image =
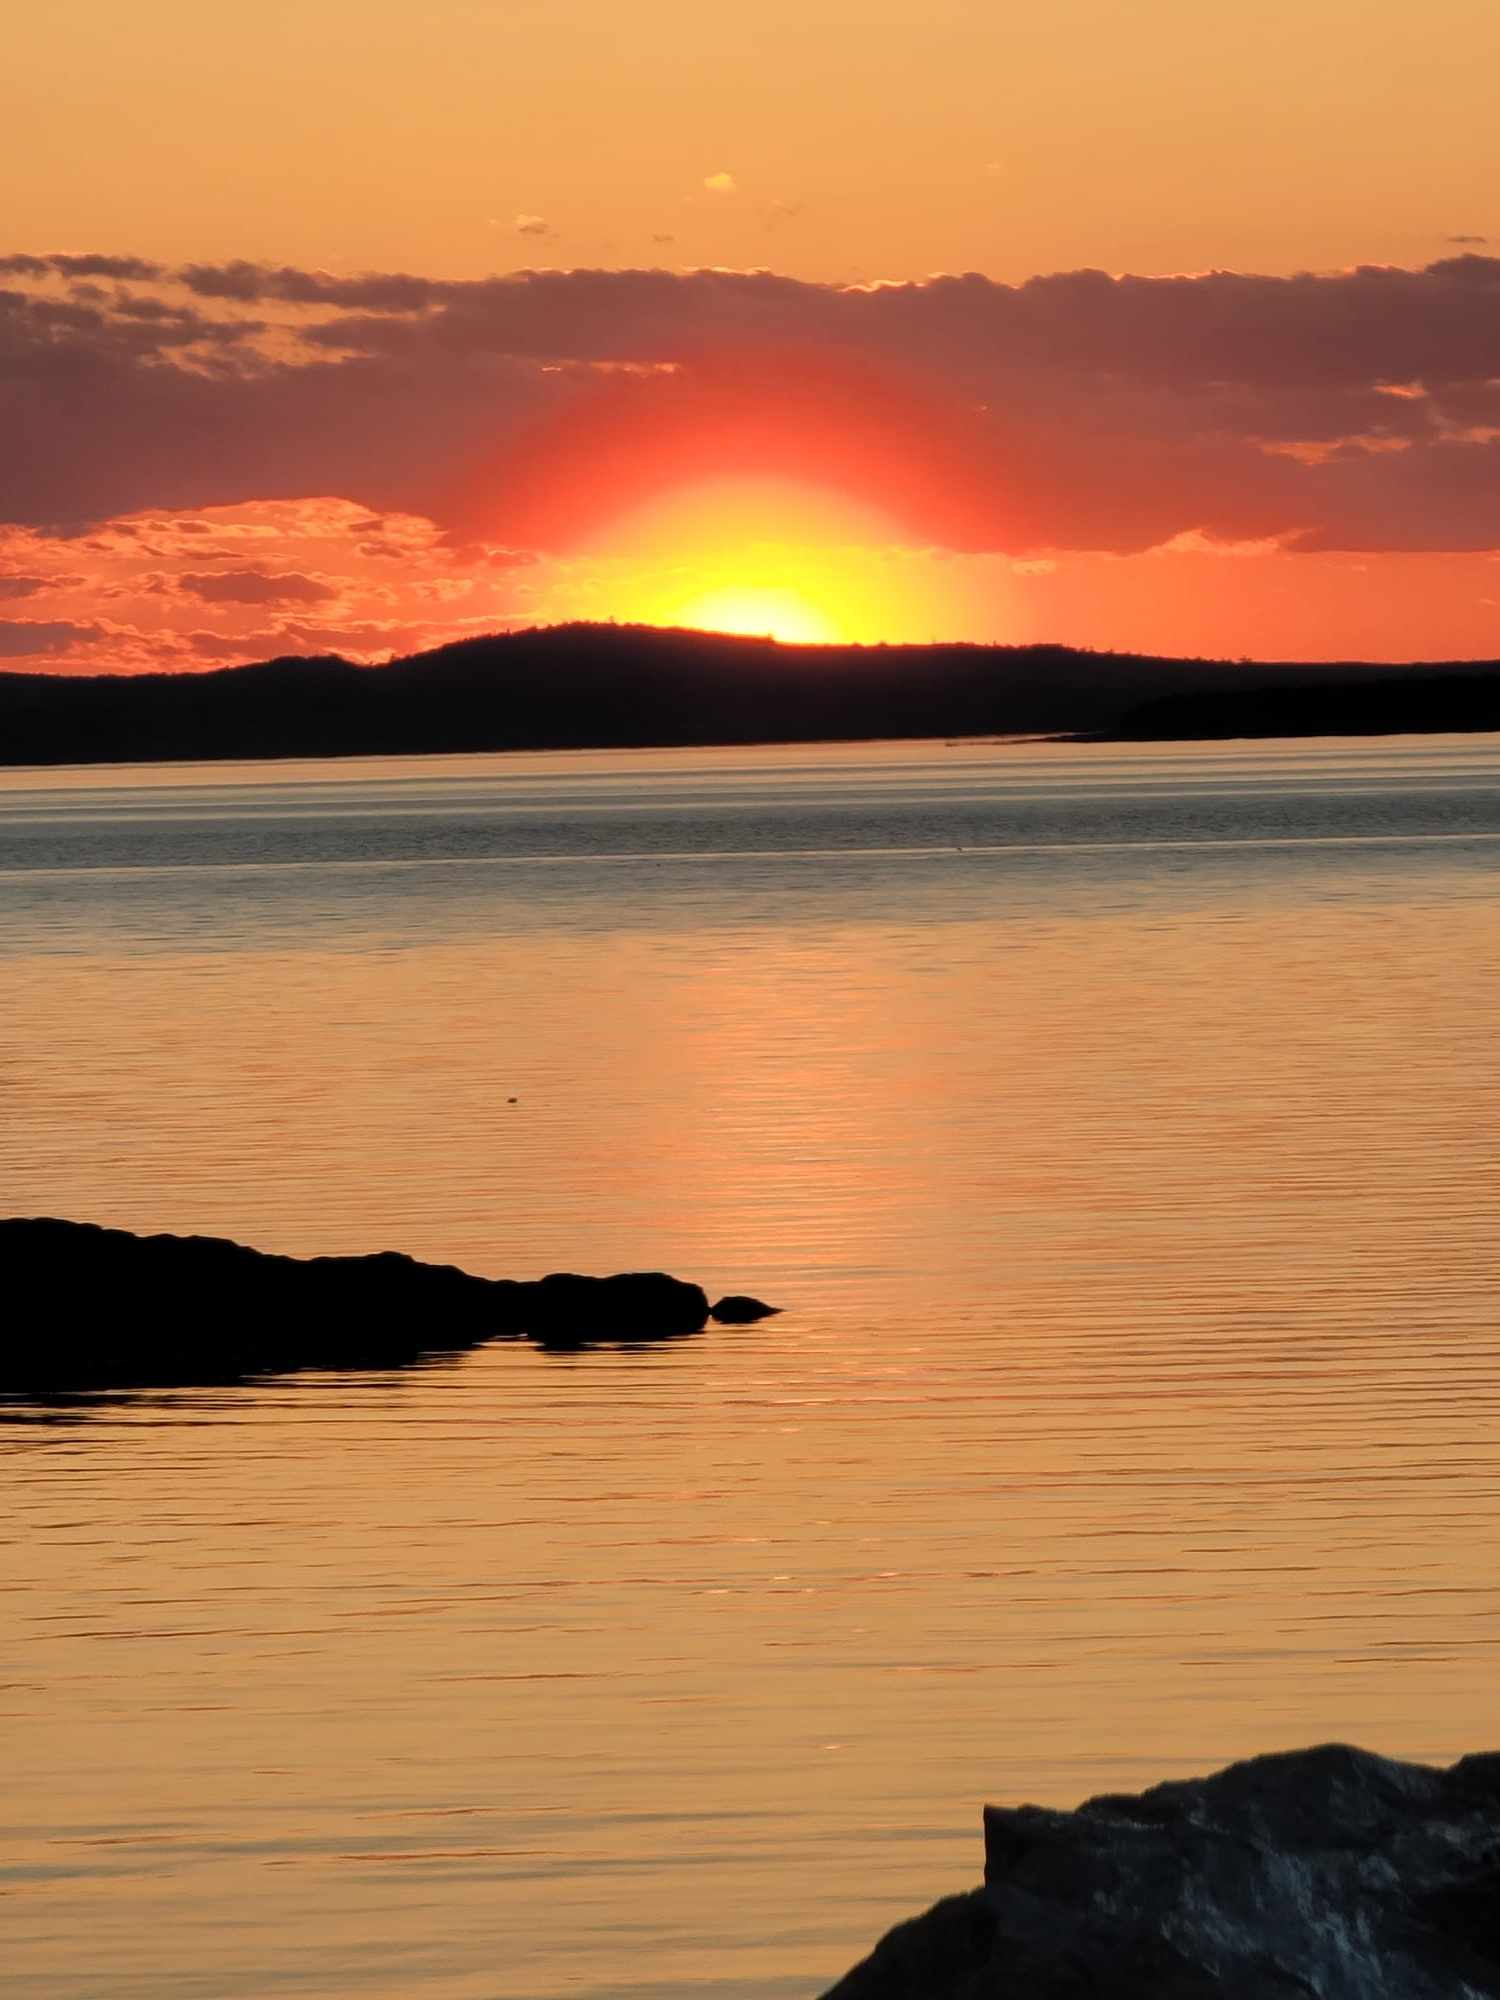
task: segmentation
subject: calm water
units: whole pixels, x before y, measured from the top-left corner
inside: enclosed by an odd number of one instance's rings
[[[5,1209],[226,1234],[294,1253],[396,1247],[496,1274],[650,1266],[784,1301],[785,1317],[658,1350],[555,1357],[503,1346],[434,1368],[9,1412],[0,1434],[3,1953],[13,1990],[31,2000],[213,2000],[283,1994],[441,2000],[810,2000],[893,1920],[978,1877],[983,1799],[1059,1802],[1329,1735],[1420,1758],[1496,1746],[1500,1621],[1500,747],[1459,739],[1257,750],[940,746],[17,774],[0,781],[0,1181]]]

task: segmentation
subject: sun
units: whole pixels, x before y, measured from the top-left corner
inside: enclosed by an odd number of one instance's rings
[[[787,644],[833,644],[844,636],[831,616],[794,590],[786,588],[729,585],[691,598],[669,613],[669,623],[701,631],[768,637]]]
[[[547,586],[531,600],[543,620],[587,618],[770,638],[785,644],[826,645],[929,641],[961,635],[981,619],[993,625],[995,606],[963,597],[954,567],[923,550],[906,547],[891,512],[841,491],[809,482],[759,477],[720,478],[685,483],[621,513],[594,539],[561,560]]]
[[[630,513],[615,524],[607,552],[619,566],[615,615],[628,620],[771,638],[787,643],[830,644],[859,637],[865,611],[860,580],[877,551],[891,540],[891,523],[880,510],[817,487],[784,480],[723,479],[690,484]]]

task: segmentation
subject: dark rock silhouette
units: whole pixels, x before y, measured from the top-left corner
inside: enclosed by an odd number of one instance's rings
[[[527,1333],[544,1344],[574,1346],[594,1340],[626,1341],[681,1336],[701,1331],[709,1318],[709,1301],[701,1287],[658,1273],[630,1273],[601,1278],[564,1273],[549,1275],[528,1288],[524,1306]]]
[[[7,1304],[7,1332],[0,1340],[0,1393],[13,1395],[107,1388],[222,1383],[264,1373],[405,1365],[429,1356],[462,1352],[492,1338],[531,1336],[546,1346],[664,1339],[699,1332],[708,1321],[708,1298],[701,1288],[657,1272],[598,1278],[561,1274],[530,1282],[486,1279],[393,1253],[302,1259],[262,1253],[228,1240],[206,1237],[148,1236],[53,1218],[0,1220],[0,1276]]]
[[[1316,686],[1339,697],[1337,727],[1353,727],[1372,690],[1406,689],[1415,716],[1433,679],[1458,674],[1500,694],[1500,663],[1398,667],[1237,663],[1083,651],[1048,645],[791,646],[760,639],[634,626],[571,625],[475,638],[379,667],[360,667],[336,656],[292,657],[202,673],[116,675],[0,674],[0,764],[25,764],[960,736],[1026,732],[1114,732],[1130,711],[1159,698]],[[1436,719],[1401,723],[1411,729],[1496,726]]]
[[[730,1325],[750,1324],[779,1313],[782,1309],[765,1303],[749,1295],[731,1294],[723,1297],[713,1304],[709,1315],[716,1323]]]
[[[1500,1754],[1467,1757],[1446,1771],[1400,1763],[1336,1745],[1250,1760],[1205,1779],[1160,1785],[1138,1796],[1098,1797],[1072,1812],[985,1809],[986,1884],[896,1928],[825,2000],[1178,2000],[1475,2000],[1500,1994]]]

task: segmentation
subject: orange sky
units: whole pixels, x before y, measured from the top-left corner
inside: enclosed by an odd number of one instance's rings
[[[252,11],[185,0],[52,0],[7,15],[7,113],[0,135],[8,224],[18,247],[118,247],[170,260],[241,256],[342,270],[410,268],[467,276],[530,261],[579,265],[770,265],[798,276],[842,281],[975,268],[1008,279],[1079,265],[1147,271],[1425,262],[1452,233],[1499,231],[1500,125],[1492,113],[1500,18],[1490,0],[1277,0],[1210,8],[1195,0],[1059,0],[1024,8],[976,0],[760,0],[748,11],[666,0],[448,0],[259,0]],[[533,217],[550,233],[518,237],[517,217]]]
[[[651,0],[624,15],[598,0],[265,0],[252,14],[173,1],[57,0],[8,24],[12,104],[0,133],[10,237],[0,248],[0,662],[45,670],[188,668],[301,649],[377,658],[500,624],[586,616],[714,624],[796,638],[1056,640],[1167,652],[1391,658],[1500,655],[1500,215],[1500,130],[1490,105],[1500,14],[1487,0],[1332,0],[1213,12],[1176,0],[1140,8],[1067,0],[1025,14],[967,0],[864,0],[857,9],[765,0],[750,18]]]

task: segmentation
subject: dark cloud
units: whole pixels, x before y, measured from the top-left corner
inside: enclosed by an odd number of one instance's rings
[[[238,346],[265,330],[263,321],[213,319],[184,306],[152,298],[130,298],[104,303],[88,298],[61,298],[0,289],[0,391],[28,374],[60,376],[86,371],[106,355],[149,362],[160,360],[172,350],[200,346],[218,350]]]
[[[41,593],[51,587],[50,580],[46,577],[17,574],[0,574],[0,600],[17,600]]]
[[[1445,240],[1452,245],[1473,247],[1486,245],[1489,239],[1485,235],[1460,233],[1451,235]]]
[[[138,259],[0,259],[12,288],[0,292],[0,519],[68,526],[141,510],[335,494],[377,510],[428,515],[461,540],[571,547],[611,510],[687,477],[747,471],[825,480],[892,507],[911,537],[957,549],[1143,549],[1187,531],[1321,548],[1470,549],[1500,546],[1500,259],[1461,253],[1416,271],[1381,267],[1276,278],[1227,272],[1150,279],[1076,270],[1010,286],[973,274],[870,287],[819,286],[760,271],[531,271],[461,283],[397,273],[347,276],[238,262],[162,272]],[[59,299],[36,281],[96,274],[151,287],[108,299]]]
[[[265,302],[309,306],[335,306],[381,313],[417,313],[459,289],[452,285],[405,274],[372,275],[343,279],[324,272],[306,272],[287,267],[275,269],[237,260],[224,265],[188,265],[175,274],[177,282],[199,297],[243,304]]]
[[[67,621],[0,620],[0,657],[11,658],[38,657],[65,653],[100,636],[101,628],[95,624]]]
[[[183,572],[170,580],[176,592],[210,603],[253,605],[282,605],[323,603],[339,597],[341,591],[326,579],[295,572],[265,572],[251,569],[227,572]]]
[[[536,271],[433,289],[425,316],[414,322],[373,306],[308,330],[308,340],[365,354],[478,351],[505,355],[639,363],[691,359],[707,345],[773,342],[832,344],[983,380],[1036,369],[1182,387],[1228,384],[1274,390],[1493,373],[1500,300],[1500,260],[1470,256],[1446,259],[1419,273],[1373,267],[1333,276],[1267,278],[1215,272],[1200,277],[1141,279],[1081,270],[1009,287],[978,276],[936,278],[923,283],[847,288],[813,285],[764,272]]]
[[[145,282],[159,281],[167,275],[163,266],[143,259],[99,254],[74,254],[60,253],[37,256],[21,253],[0,258],[0,273],[38,277],[53,275],[69,278],[107,278]]]
[[[54,271],[65,277],[100,278],[146,282],[158,280],[163,276],[163,267],[156,263],[137,258],[95,254],[72,255],[60,254],[51,256],[49,261]]]

